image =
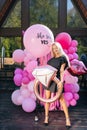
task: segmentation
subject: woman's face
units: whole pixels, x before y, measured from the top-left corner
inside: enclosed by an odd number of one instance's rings
[[[60,53],[59,52],[58,47],[55,45],[52,46],[52,51],[55,57],[56,56]]]

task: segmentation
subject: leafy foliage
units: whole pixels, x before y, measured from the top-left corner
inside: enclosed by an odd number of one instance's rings
[[[13,51],[19,48],[21,48],[21,43],[20,45],[21,41],[21,38],[19,37],[10,37],[12,38],[5,37],[1,37],[1,40],[2,44],[0,44],[0,52],[1,52],[2,46],[4,46],[5,50],[5,57],[12,57],[12,55]],[[1,57],[1,53],[0,53],[0,57]]]
[[[48,1],[42,0],[44,1],[40,0],[32,0],[34,1],[30,1],[30,13],[31,25],[34,24],[38,23],[43,24],[44,24],[49,27],[54,28],[52,27],[56,28],[58,25],[58,0],[53,0],[55,1],[51,0],[46,0]]]

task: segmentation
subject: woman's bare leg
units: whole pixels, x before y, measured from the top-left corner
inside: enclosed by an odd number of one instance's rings
[[[60,99],[60,103],[64,111],[65,116],[66,120],[66,126],[71,126],[69,115],[68,110],[68,106],[67,108],[66,102],[63,96],[63,94],[61,95],[59,101]]]
[[[51,103],[45,103],[45,118],[44,123],[48,123],[49,110],[50,104]],[[46,94],[46,99],[49,99],[51,96],[51,92],[47,90],[46,89],[45,96]]]

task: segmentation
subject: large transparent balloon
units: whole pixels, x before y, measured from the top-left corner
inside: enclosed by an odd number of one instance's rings
[[[23,42],[26,50],[27,49],[28,50],[30,54],[31,54],[35,57],[37,58],[42,57],[46,55],[50,52],[50,46],[54,41],[54,37],[52,32],[47,26],[40,24],[36,24],[31,26],[25,31],[23,38]]]

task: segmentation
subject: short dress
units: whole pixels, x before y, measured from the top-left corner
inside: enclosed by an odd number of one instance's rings
[[[50,59],[47,63],[47,64],[52,66],[58,70],[57,73],[56,77],[60,79],[60,71],[61,65],[65,63],[66,64],[64,69],[66,69],[68,67],[68,63],[66,57],[64,55],[56,58],[54,57]],[[51,91],[50,92],[56,93],[58,91],[57,86],[57,84],[53,81],[51,81],[48,87],[44,86],[43,85],[44,89]]]

